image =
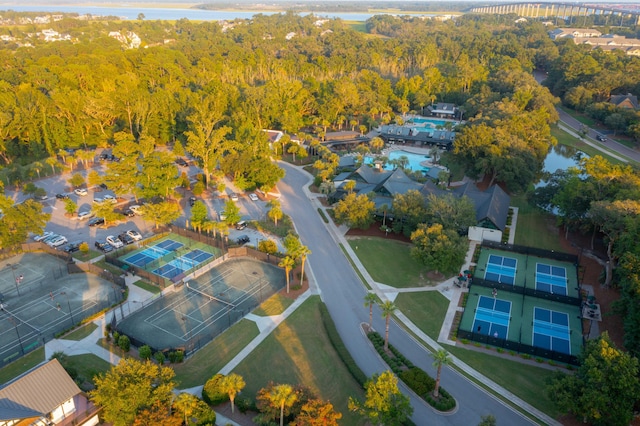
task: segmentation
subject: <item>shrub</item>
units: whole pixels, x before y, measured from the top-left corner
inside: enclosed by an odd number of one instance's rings
[[[117,345],[125,352],[129,352],[130,348],[130,339],[125,335],[120,335],[117,341]]]
[[[363,388],[368,379],[366,375],[362,371],[355,362],[338,333],[334,323],[325,305],[321,303],[320,308],[320,312],[324,327],[328,337],[332,345],[353,377]]]
[[[205,189],[204,183],[202,181],[198,181],[193,185],[192,192],[195,196],[201,196]]]
[[[139,355],[141,359],[147,360],[151,359],[152,355],[152,349],[147,345],[145,345],[139,348]]]
[[[440,387],[439,390],[439,400],[434,400],[432,393],[425,394],[425,399],[429,404],[435,408],[440,411],[449,411],[455,408],[456,404],[455,400],[444,388]]]
[[[158,364],[163,365],[165,361],[165,356],[163,352],[159,351],[154,354],[154,358]]]
[[[238,396],[235,400],[235,404],[236,408],[238,408],[240,412],[244,414],[248,411],[258,411],[254,401],[249,398],[242,396]]]
[[[207,403],[211,405],[215,406],[227,401],[229,398],[227,393],[221,391],[220,386],[221,382],[225,375],[220,374],[216,374],[210,379],[206,382],[203,388],[202,393],[202,399]]]
[[[178,350],[170,352],[168,357],[170,362],[173,363],[181,363],[184,359],[184,351],[180,350]]]
[[[120,336],[119,332],[115,331],[113,331],[112,335],[115,343],[117,344],[115,345],[118,345],[118,341]]]
[[[398,375],[403,382],[417,394],[424,397],[427,393],[432,392],[435,387],[435,380],[421,369],[416,367],[403,371]]]
[[[88,243],[84,242],[80,244],[79,249],[83,254],[85,254],[89,252],[89,247]]]

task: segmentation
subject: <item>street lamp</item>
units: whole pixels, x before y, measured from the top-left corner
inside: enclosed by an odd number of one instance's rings
[[[18,286],[20,279],[16,277],[15,273],[15,269],[16,265],[11,263],[8,263],[7,266],[8,267],[10,268],[12,272],[13,278],[18,296],[20,295]]]
[[[24,349],[20,334],[19,333],[18,329],[17,324],[14,318],[9,313],[9,319],[13,324],[18,338],[21,350],[21,351],[24,355]]]
[[[75,323],[75,322],[70,305],[70,303],[68,295],[66,292],[62,292],[59,294],[65,295],[65,298],[66,296],[69,311],[72,323],[72,327]]]

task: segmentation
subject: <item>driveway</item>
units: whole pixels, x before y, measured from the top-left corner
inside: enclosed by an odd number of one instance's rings
[[[282,198],[283,211],[292,217],[302,242],[313,252],[308,259],[309,271],[318,287],[344,343],[358,365],[369,376],[390,369],[379,357],[362,331],[360,324],[368,322],[368,310],[364,305],[365,288],[335,240],[332,233],[320,217],[314,205],[307,197],[302,189],[308,182],[309,175],[295,167],[281,162],[281,166],[286,170],[286,176],[278,185]],[[474,425],[480,423],[482,415],[493,414],[501,424],[516,425],[527,425],[536,424],[503,404],[452,369],[445,367],[442,372],[442,386],[457,399],[460,408],[452,415],[441,415],[402,386],[403,391],[410,397],[414,412],[412,419],[419,425]],[[392,322],[390,329],[390,342],[415,364],[435,378],[435,371],[430,353],[411,336]],[[383,334],[385,326],[380,310],[374,307],[374,328]]]

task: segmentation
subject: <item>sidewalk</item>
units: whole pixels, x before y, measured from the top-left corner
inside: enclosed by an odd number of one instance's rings
[[[393,301],[400,292],[439,291],[451,301],[437,342],[425,334],[401,312],[395,313],[397,319],[402,323],[434,352],[442,348],[438,342],[444,343],[456,346],[456,342],[449,339],[449,335],[458,306],[460,295],[469,289],[455,286],[453,281],[457,278],[451,278],[432,287],[428,287],[397,289],[374,281],[368,272],[364,267],[346,239],[345,234],[347,229],[343,226],[337,228],[331,220],[327,226],[336,242],[342,244],[350,259],[360,272],[373,292],[383,301],[388,300]],[[490,389],[493,393],[501,396],[549,425],[556,426],[562,426],[559,422],[532,406],[481,374],[450,353],[450,360],[468,376]],[[468,269],[476,246],[479,242],[471,242],[461,271]],[[317,195],[310,192],[306,185],[303,189],[308,198],[327,214],[326,209],[318,199]],[[513,243],[515,235],[516,218],[514,214],[514,219],[509,237],[509,243]]]

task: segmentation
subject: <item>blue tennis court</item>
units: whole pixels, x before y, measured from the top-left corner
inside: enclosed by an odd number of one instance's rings
[[[473,332],[488,335],[493,337],[497,337],[505,339],[507,338],[510,319],[511,301],[502,300],[484,296],[480,296],[478,300],[478,304],[476,309],[473,327]]]
[[[153,246],[148,246],[141,251],[123,259],[126,262],[139,267],[144,267],[151,262],[168,254],[182,247],[183,244],[170,239],[161,242]]]
[[[153,273],[167,278],[172,279],[188,270],[194,268],[214,256],[212,255],[213,254],[197,249],[185,254],[170,261],[164,265],[154,270]]]
[[[513,285],[514,285],[517,266],[517,259],[491,254],[487,262],[484,280]]]
[[[567,273],[565,267],[554,266],[537,262],[536,267],[536,289],[553,294],[567,295]]]
[[[564,353],[571,354],[569,318],[567,313],[554,311],[547,309],[536,307],[534,309],[533,336],[533,346]]]

